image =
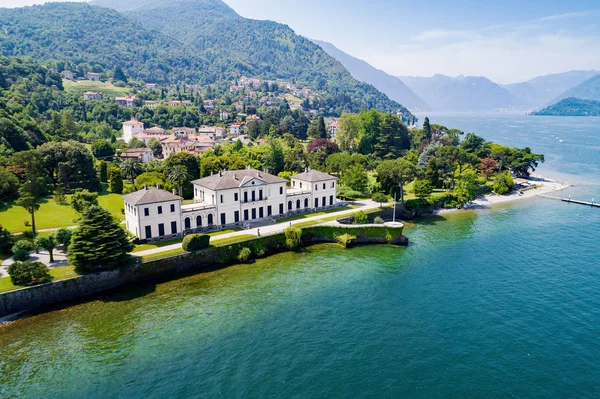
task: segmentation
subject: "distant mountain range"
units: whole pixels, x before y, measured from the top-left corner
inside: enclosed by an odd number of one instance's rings
[[[532,115],[549,116],[600,116],[600,101],[585,100],[578,98],[570,97],[560,101],[557,103],[538,111],[532,113]]]
[[[341,62],[354,78],[360,81],[371,84],[380,91],[386,94],[391,99],[400,103],[412,111],[430,110],[431,106],[412,90],[400,79],[374,67],[363,60],[354,57],[342,51],[330,43],[317,40],[312,40],[331,56]]]
[[[597,75],[588,79],[574,87],[566,91],[556,98],[558,100],[573,97],[581,99],[586,100],[600,101],[600,75]]]

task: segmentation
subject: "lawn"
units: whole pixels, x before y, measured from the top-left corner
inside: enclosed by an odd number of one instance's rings
[[[301,214],[288,217],[275,220],[278,223],[284,223],[308,218],[316,216],[320,216],[328,214],[356,208],[356,206],[343,206],[345,207],[335,208],[329,209],[318,212],[312,213]]]
[[[75,270],[75,266],[64,266],[50,269],[50,275],[53,276],[53,281],[58,281],[70,278],[79,275]],[[0,280],[0,293],[3,292],[11,291],[18,288],[25,288],[23,287],[13,285],[9,277],[2,277]]]
[[[118,96],[127,96],[130,91],[129,87],[120,88],[113,85],[112,83],[91,81],[86,80],[77,82],[63,79],[63,84],[65,91],[80,96],[83,92],[90,91],[94,91],[103,92],[105,100],[113,99]]]
[[[256,238],[256,236],[251,234],[242,234],[237,236],[226,238],[215,240],[210,242],[210,245],[215,246],[223,246],[232,244],[247,240]]]

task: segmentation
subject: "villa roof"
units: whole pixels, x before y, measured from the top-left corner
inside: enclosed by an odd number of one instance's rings
[[[313,182],[329,180],[337,180],[337,177],[331,175],[326,173],[311,169],[309,169],[302,173],[292,176],[293,179],[305,181],[309,182]]]
[[[123,123],[125,125],[143,125],[143,123],[138,121],[134,118],[132,118],[132,119]]]
[[[150,187],[122,196],[123,200],[128,203],[134,205],[142,205],[162,202],[182,200],[183,198],[168,191],[160,189],[154,187]]]
[[[216,190],[231,189],[240,187],[251,180],[256,179],[268,184],[279,183],[287,183],[287,180],[255,169],[245,169],[241,170],[225,171],[221,173],[193,181],[192,183],[211,190]]]

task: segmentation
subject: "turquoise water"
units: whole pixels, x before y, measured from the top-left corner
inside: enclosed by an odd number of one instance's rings
[[[492,210],[460,212],[427,219],[406,228],[412,244],[407,248],[365,247],[346,250],[333,246],[315,247],[301,254],[283,254],[248,265],[241,265],[123,293],[107,295],[90,302],[22,320],[0,329],[0,398],[160,398],[265,397],[302,398],[393,397],[430,398],[434,397],[597,398],[600,394],[600,210],[542,199],[503,205]],[[590,133],[590,151],[557,146],[546,167],[548,171],[575,170],[585,155],[596,165],[575,176],[584,181],[596,180],[600,158],[600,136]],[[573,195],[587,196],[600,194],[597,184],[574,188]],[[520,139],[525,144],[531,137],[523,134]],[[560,157],[563,166],[550,161]]]

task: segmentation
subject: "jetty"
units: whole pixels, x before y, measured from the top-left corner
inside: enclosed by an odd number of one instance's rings
[[[590,202],[578,200],[575,200],[570,198],[566,198],[548,195],[542,194],[538,196],[545,198],[557,200],[564,202],[577,204],[587,206],[593,207],[600,208],[600,203],[598,203],[594,201]]]

